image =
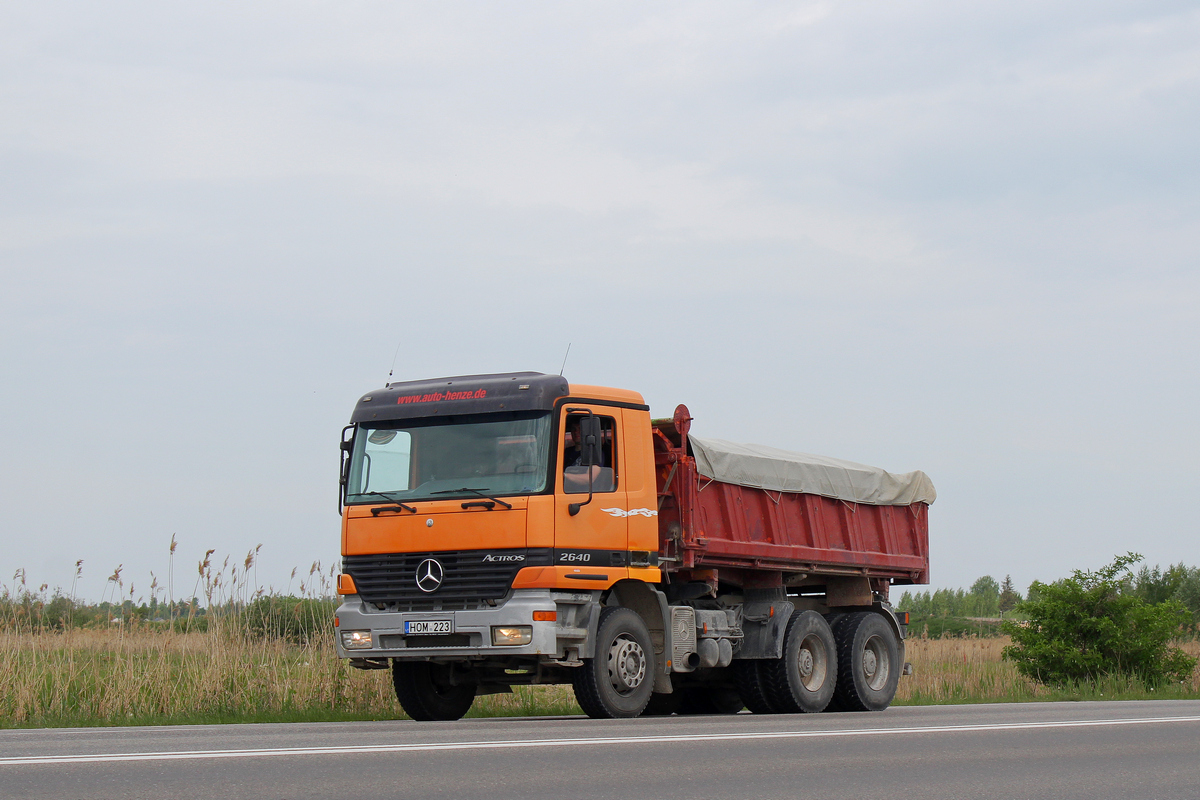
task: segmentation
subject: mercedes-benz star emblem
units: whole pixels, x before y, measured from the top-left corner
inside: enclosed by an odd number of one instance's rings
[[[437,590],[443,582],[444,572],[442,565],[435,559],[426,559],[419,564],[416,571],[416,584],[421,591],[431,593]]]

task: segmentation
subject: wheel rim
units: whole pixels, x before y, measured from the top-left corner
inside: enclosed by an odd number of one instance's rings
[[[804,638],[800,645],[797,655],[797,665],[801,683],[806,690],[814,692],[822,688],[825,684],[828,671],[828,653],[824,643],[819,637],[814,634]]]
[[[865,644],[862,655],[862,673],[867,686],[872,690],[877,691],[882,689],[887,683],[890,675],[891,665],[886,644],[880,636],[871,636]]]
[[[646,656],[642,647],[633,639],[625,634],[617,638],[610,647],[608,657],[608,665],[610,680],[614,688],[620,693],[624,694],[636,690],[643,682],[646,676]]]

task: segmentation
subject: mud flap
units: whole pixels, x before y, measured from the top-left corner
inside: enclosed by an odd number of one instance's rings
[[[741,648],[734,656],[738,659],[777,659],[782,657],[786,627],[794,609],[794,604],[780,592],[776,596],[763,599],[748,596],[743,608],[743,636]]]

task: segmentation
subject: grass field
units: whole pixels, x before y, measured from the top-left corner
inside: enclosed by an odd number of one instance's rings
[[[961,638],[910,638],[906,643],[906,659],[913,664],[914,675],[901,678],[895,703],[899,705],[923,705],[957,703],[1020,702],[1062,700],[1178,698],[1200,699],[1200,667],[1195,671],[1188,683],[1163,686],[1156,690],[1148,690],[1139,683],[1117,678],[1107,679],[1095,685],[1060,689],[1048,688],[1020,675],[1013,664],[1002,660],[1001,651],[1010,642],[1006,636],[980,637],[969,636]],[[1180,643],[1181,648],[1193,656],[1200,655],[1200,641],[1193,640]]]
[[[19,727],[176,724],[230,722],[353,720],[402,718],[387,671],[360,672],[334,657],[330,630],[302,644],[253,636],[221,624],[201,633],[178,633],[146,626],[116,626],[30,634],[0,633],[0,727]],[[904,705],[1082,699],[1200,698],[1200,670],[1188,683],[1162,687],[1156,692],[1118,680],[1073,690],[1050,690],[1018,675],[1014,667],[1000,658],[1005,637],[909,639],[906,656],[916,674],[901,678],[896,703]],[[469,716],[581,714],[569,686],[519,687],[514,693],[479,697]],[[1183,644],[1192,655],[1200,654],[1200,641]]]
[[[160,631],[74,630],[33,636],[0,635],[0,726],[73,726],[380,719],[403,718],[390,682],[390,671],[356,671],[333,655],[332,637],[300,646],[281,640],[264,641],[214,632],[180,634]],[[580,713],[569,687],[542,687],[478,699],[471,716]]]

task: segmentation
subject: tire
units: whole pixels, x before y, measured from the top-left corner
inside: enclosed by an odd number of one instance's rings
[[[472,706],[477,688],[472,684],[455,685],[450,683],[451,667],[429,662],[416,662],[393,660],[393,683],[397,698],[405,712],[415,721],[454,720],[462,718]]]
[[[833,696],[838,676],[837,666],[838,660],[834,635],[824,617],[814,611],[805,611],[792,616],[786,627],[782,659],[771,662],[766,671],[769,697],[773,706],[785,713],[819,713],[828,706]]]
[[[841,711],[881,711],[889,706],[894,697],[902,666],[899,660],[899,646],[897,637],[883,615],[873,612],[854,612],[839,620],[834,634],[837,645],[838,677],[834,700]]]
[[[841,621],[847,616],[849,612],[831,612],[824,615],[824,616],[834,635],[836,644],[838,634],[837,629]],[[831,701],[824,710],[826,712],[837,712],[846,710],[841,705],[836,690],[836,681],[835,683],[835,691]]]
[[[646,624],[636,612],[624,607],[607,607],[602,610],[598,623],[595,658],[584,659],[584,665],[576,669],[573,679],[574,692],[579,705],[590,718],[630,718],[639,716],[649,703],[653,688],[656,665],[652,642]]]
[[[733,662],[735,680],[740,697],[747,709],[756,714],[780,713],[769,694],[769,685],[766,675],[776,660],[747,659]]]
[[[835,643],[839,641],[839,633],[838,628],[842,621],[848,616],[850,612],[832,612],[824,616],[830,627],[835,639]],[[830,702],[825,709],[825,713],[843,712],[847,710],[841,705],[835,684],[835,692]]]

